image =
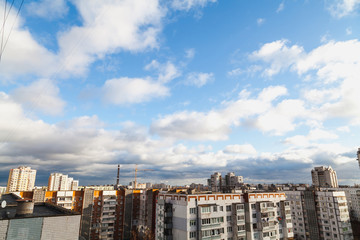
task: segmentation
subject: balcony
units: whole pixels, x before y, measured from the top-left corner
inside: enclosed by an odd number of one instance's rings
[[[261,212],[263,213],[267,212],[271,212],[275,211],[275,207],[263,207],[265,208],[261,208]]]
[[[221,239],[221,235],[216,235],[214,236],[209,236],[203,237],[200,239],[205,240],[220,239]]]
[[[217,227],[220,227],[221,223],[213,223],[211,224],[201,225],[201,228],[202,230],[205,229]]]

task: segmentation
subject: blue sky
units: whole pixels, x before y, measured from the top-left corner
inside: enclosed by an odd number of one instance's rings
[[[117,164],[122,164],[121,181],[124,185],[133,179],[135,163],[141,168],[156,170],[152,172],[139,172],[140,182],[164,182],[181,185],[196,182],[205,183],[210,174],[216,171],[226,173],[231,171],[244,176],[245,181],[259,183],[310,182],[310,168],[321,165],[330,165],[337,171],[340,184],[359,183],[359,169],[356,161],[357,141],[360,131],[359,79],[360,73],[359,0],[318,1],[304,0],[263,1],[177,0],[170,1],[152,0],[52,0],[26,1],[16,17],[21,1],[16,1],[9,12],[11,2],[0,1],[0,13],[8,12],[3,33],[4,37],[1,46],[0,81],[0,185],[6,185],[9,169],[22,165],[28,165],[38,170],[36,185],[45,185],[50,172],[62,172],[80,180],[80,184],[110,184],[115,182]]]

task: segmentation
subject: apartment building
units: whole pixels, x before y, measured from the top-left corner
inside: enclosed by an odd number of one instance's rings
[[[222,177],[221,173],[217,172],[216,172],[210,176],[210,179],[208,179],[208,185],[211,191],[214,192],[230,192],[235,189],[239,189],[243,184],[243,177],[241,176],[236,176],[234,172],[230,172],[224,177]]]
[[[155,239],[163,240],[172,239],[225,239],[229,240],[242,239],[292,239],[293,235],[291,219],[290,206],[287,201],[284,193],[256,193],[234,194],[205,193],[201,194],[167,193],[159,193],[156,209],[156,224]]]
[[[21,166],[19,167],[14,169],[10,169],[7,187],[7,193],[19,191],[32,191],[35,185],[36,172],[37,171],[30,168],[32,167]]]
[[[312,178],[312,182],[314,186],[319,187],[328,187],[337,188],[338,186],[338,182],[337,178],[336,171],[331,168],[331,166],[327,167],[322,166],[318,167],[315,167],[311,172]]]
[[[323,239],[327,240],[336,239],[342,240],[353,239],[348,206],[347,204],[345,192],[341,191],[329,191],[307,190],[300,191],[284,191],[287,197],[287,199],[290,203],[294,235],[296,239]]]
[[[31,199],[36,203],[48,203],[55,204],[66,209],[81,213],[81,223],[80,236],[86,239],[94,240],[99,239],[129,239],[133,236],[141,236],[145,234],[149,236],[154,235],[155,227],[155,206],[158,191],[154,189],[144,190],[131,190],[123,188],[114,190],[114,186],[112,190],[97,190],[90,188],[85,188],[79,191],[47,191],[42,189],[26,192],[15,192],[19,197]]]
[[[78,190],[79,181],[77,180],[75,180],[67,175],[65,175],[61,173],[51,173],[48,182],[48,190],[50,191],[54,191],[73,190]]]

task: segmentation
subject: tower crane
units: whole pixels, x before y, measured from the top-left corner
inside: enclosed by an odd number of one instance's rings
[[[134,189],[138,188],[137,187],[137,172],[140,171],[155,171],[152,169],[138,169],[138,164],[136,164],[135,169],[135,174]]]

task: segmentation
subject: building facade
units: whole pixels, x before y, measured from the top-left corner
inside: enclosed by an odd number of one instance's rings
[[[240,189],[243,184],[243,177],[241,176],[236,176],[233,171],[229,173],[223,178],[221,174],[222,173],[216,172],[210,176],[210,179],[208,179],[208,183],[209,189],[213,192],[230,192],[236,189]]]
[[[345,194],[343,191],[325,191],[306,190],[302,191],[285,191],[288,201],[290,202],[292,219],[293,223],[293,228],[295,239],[309,239],[314,240],[318,239],[331,240],[344,240],[353,239],[349,211]]]
[[[50,191],[54,191],[73,190],[78,190],[79,181],[65,175],[61,173],[51,173],[48,182],[48,190]]]
[[[7,191],[8,193],[12,192],[21,191],[31,191],[34,189],[36,176],[36,170],[31,169],[31,167],[21,166],[20,167],[13,169],[10,170],[9,175],[7,187]]]
[[[331,168],[331,166],[327,167],[322,166],[318,167],[315,167],[311,172],[312,178],[312,182],[314,186],[321,187],[328,187],[337,188],[338,186],[338,182],[337,178],[336,171]]]
[[[235,194],[220,194],[216,193],[202,194],[180,194],[160,193],[158,197],[158,203],[156,207],[156,224],[155,239],[163,240],[174,239],[225,239],[229,240],[242,239],[292,239],[293,236],[290,209],[289,203],[286,200],[284,193],[257,193]]]

